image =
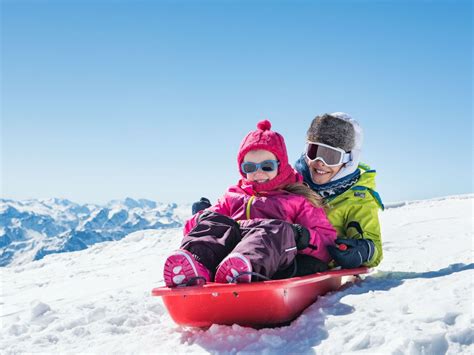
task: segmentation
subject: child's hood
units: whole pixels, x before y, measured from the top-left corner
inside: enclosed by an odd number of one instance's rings
[[[248,133],[241,143],[237,159],[239,171],[243,179],[239,181],[239,185],[252,185],[253,190],[257,192],[274,190],[282,187],[286,185],[302,181],[298,173],[289,165],[286,145],[284,139],[279,133],[271,130],[271,124],[269,120],[264,120],[257,123],[257,130]],[[278,175],[271,180],[265,183],[258,183],[247,180],[245,175],[240,168],[246,154],[252,150],[266,150],[272,152],[277,158],[279,162]]]

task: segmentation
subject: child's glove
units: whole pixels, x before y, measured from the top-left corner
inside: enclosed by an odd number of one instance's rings
[[[369,261],[374,254],[375,248],[374,243],[368,239],[348,239],[338,238],[335,242],[339,246],[328,246],[327,248],[329,253],[337,263],[340,266],[347,269],[356,268]]]
[[[328,265],[320,260],[311,256],[303,254],[298,254],[295,260],[297,264],[297,271],[295,276],[304,276],[312,274],[319,272],[323,272],[328,270]]]
[[[210,202],[207,198],[203,197],[197,202],[193,203],[192,208],[192,213],[193,215],[197,213],[202,210],[207,209],[205,208],[211,207],[211,203]]]
[[[297,250],[301,250],[306,248],[309,246],[310,236],[308,229],[303,226],[299,224],[291,224],[291,226],[294,232],[297,249]]]

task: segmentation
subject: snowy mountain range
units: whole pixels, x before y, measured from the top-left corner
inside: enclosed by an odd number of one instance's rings
[[[104,206],[89,204],[81,205],[65,199],[53,199],[19,201],[0,199],[0,266],[25,263],[34,260],[39,260],[49,254],[83,250],[94,244],[106,241],[119,240],[128,234],[139,230],[173,228],[181,227],[184,219],[190,214],[190,206],[184,206],[180,208],[175,204],[160,204],[150,200],[129,198],[111,201]]]

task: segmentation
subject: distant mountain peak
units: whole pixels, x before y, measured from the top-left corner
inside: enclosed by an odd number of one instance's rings
[[[145,229],[157,229],[181,227],[183,220],[182,211],[176,212],[177,204],[158,204],[153,201],[145,199],[135,199],[128,197],[122,200],[111,201],[104,206],[90,204],[82,205],[63,198],[54,198],[20,201],[0,199],[0,227],[2,233],[0,237],[0,266],[5,266],[11,263],[22,263],[43,258],[47,254],[73,251],[83,249],[100,242],[120,239],[129,233]]]

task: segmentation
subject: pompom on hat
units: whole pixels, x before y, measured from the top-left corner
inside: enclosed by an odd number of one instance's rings
[[[243,178],[243,183],[252,185],[254,190],[258,192],[263,191],[269,191],[277,189],[289,184],[302,181],[301,176],[289,165],[286,145],[283,137],[277,132],[271,130],[271,121],[264,120],[257,123],[257,130],[248,133],[241,143],[237,159],[239,171]],[[245,174],[241,171],[240,167],[246,154],[253,150],[266,150],[272,152],[276,157],[279,162],[278,175],[270,181],[263,183],[259,183],[248,181]]]

